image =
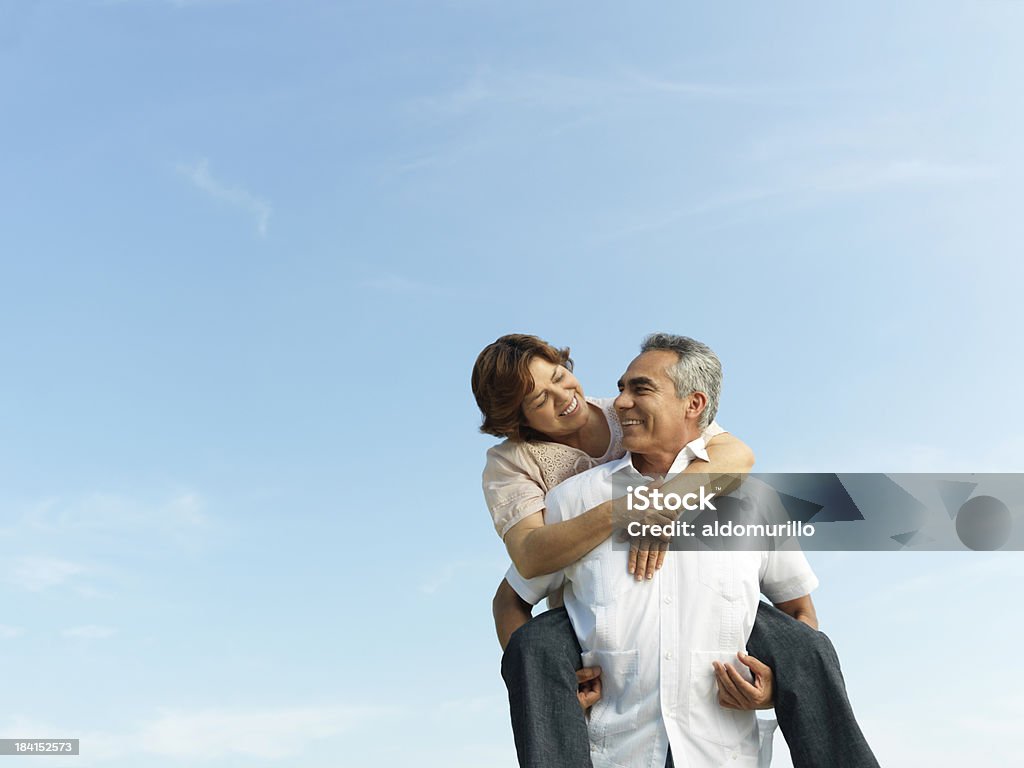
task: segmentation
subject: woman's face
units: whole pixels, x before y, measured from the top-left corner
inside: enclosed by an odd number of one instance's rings
[[[565,366],[552,363],[541,357],[534,357],[529,366],[534,383],[533,388],[525,397],[522,407],[527,425],[551,438],[574,433],[585,425],[589,416],[589,409],[579,382]]]

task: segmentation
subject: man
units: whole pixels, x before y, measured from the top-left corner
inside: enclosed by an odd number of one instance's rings
[[[506,579],[523,600],[534,604],[564,583],[566,607],[579,641],[585,666],[601,668],[601,698],[591,711],[588,727],[594,766],[672,766],[672,754],[682,766],[757,766],[758,741],[753,708],[772,705],[772,669],[744,652],[763,592],[784,612],[816,629],[813,605],[808,593],[818,584],[801,552],[686,552],[670,556],[652,583],[638,582],[626,572],[627,552],[610,539],[559,574],[525,581],[512,569]],[[658,335],[650,337],[619,382],[620,394],[615,404],[622,426],[626,456],[567,480],[547,494],[547,523],[570,519],[614,495],[614,487],[646,484],[682,470],[693,458],[705,458],[701,431],[716,414],[722,366],[708,347],[685,337]]]

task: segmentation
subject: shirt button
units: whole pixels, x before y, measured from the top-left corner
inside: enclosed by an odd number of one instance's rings
[[[664,603],[667,604],[671,604],[672,600],[672,596],[665,596],[664,599]]]
[[[673,654],[670,650],[664,654],[664,658],[667,660],[671,660],[673,658]]]

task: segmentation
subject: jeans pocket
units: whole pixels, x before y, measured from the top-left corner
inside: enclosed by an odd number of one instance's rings
[[[724,708],[720,705],[717,679],[711,662],[717,661],[723,664],[733,664],[749,682],[751,678],[749,670],[741,665],[737,667],[735,653],[725,651],[691,651],[688,710],[690,731],[694,735],[725,747],[737,748],[746,753],[756,753],[758,747],[756,717],[754,711],[742,711]]]
[[[593,651],[584,653],[582,657],[584,666],[599,666],[601,670],[602,697],[590,710],[588,725],[592,745],[603,750],[608,737],[626,731],[635,729],[638,721],[638,710],[643,695],[638,680],[638,650],[621,651]]]

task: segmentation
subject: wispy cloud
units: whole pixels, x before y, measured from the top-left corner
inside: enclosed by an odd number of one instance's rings
[[[18,588],[34,592],[40,592],[66,584],[74,577],[86,572],[87,568],[80,564],[58,558],[42,557],[19,557],[12,560],[7,570],[5,581]]]
[[[62,635],[69,638],[90,639],[105,639],[113,636],[117,632],[113,628],[94,625],[86,625],[82,626],[69,628],[62,631]]]
[[[108,536],[134,536],[147,533],[159,534],[160,540],[170,540],[186,545],[193,543],[212,528],[213,522],[205,512],[206,502],[200,494],[191,490],[183,490],[161,501],[148,501],[116,493],[94,492],[75,497],[52,497],[35,502],[22,509],[20,515],[8,515],[14,521],[2,531],[7,536],[37,537],[41,534],[51,536],[93,534]]]
[[[246,712],[212,709],[195,712],[168,712],[145,724],[139,731],[138,742],[142,752],[181,759],[200,760],[223,759],[236,754],[252,758],[281,759],[295,757],[310,741],[330,738],[381,715],[382,711],[366,708],[330,707],[310,707]]]
[[[993,179],[998,175],[998,169],[991,165],[977,164],[962,164],[914,158],[888,160],[872,163],[854,163],[836,166],[823,171],[815,177],[807,179],[801,186],[807,190],[836,191],[856,191],[903,185],[935,185]]]
[[[549,72],[498,72],[482,69],[462,85],[439,95],[418,99],[411,104],[420,112],[440,116],[458,116],[482,109],[505,106],[571,110],[586,106],[608,106],[616,102],[633,98],[674,96],[688,98],[733,100],[750,98],[765,93],[763,89],[694,81],[659,78],[636,73],[616,73],[601,77],[580,76]]]
[[[269,203],[241,186],[222,181],[214,177],[210,171],[207,159],[202,159],[195,163],[178,165],[178,171],[188,178],[195,187],[213,199],[247,212],[255,218],[257,232],[262,237],[266,236],[272,208]]]
[[[600,240],[609,240],[640,233],[661,230],[685,220],[769,204],[799,208],[818,204],[847,195],[904,187],[936,187],[988,181],[998,177],[999,171],[994,165],[947,162],[914,158],[894,158],[871,161],[843,163],[808,169],[801,173],[778,174],[774,184],[748,185],[710,195],[702,199],[653,214],[645,212],[637,215],[603,234]]]
[[[18,627],[6,625],[0,625],[0,639],[12,639],[23,635],[25,630],[21,627]]]

